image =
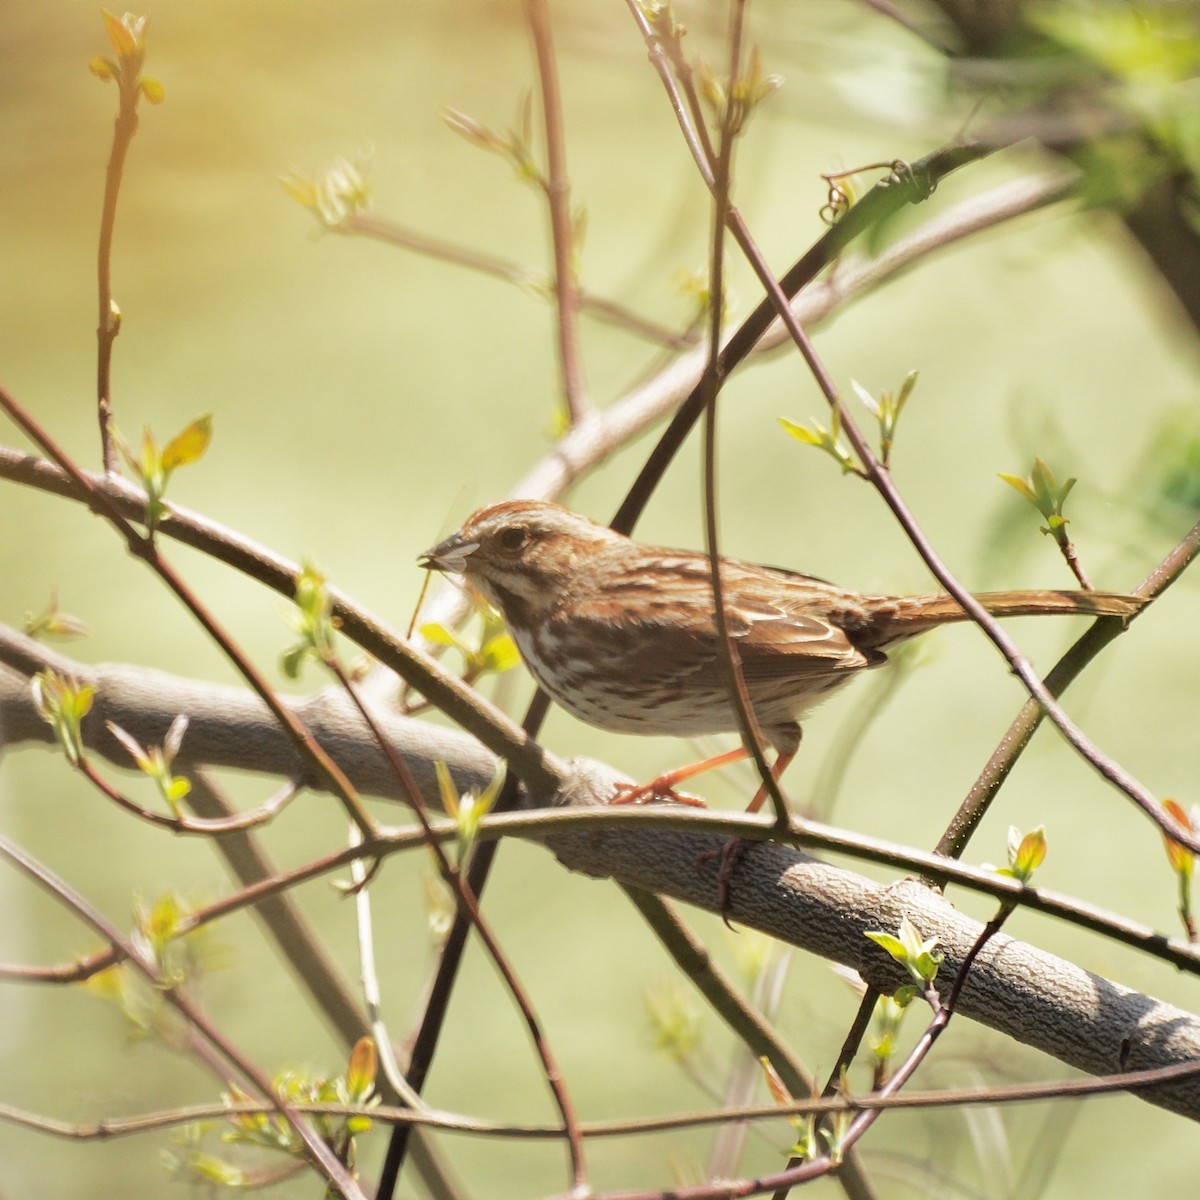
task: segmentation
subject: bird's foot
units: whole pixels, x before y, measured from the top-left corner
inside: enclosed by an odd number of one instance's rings
[[[720,850],[705,851],[697,856],[696,865],[698,869],[705,863],[714,860],[718,860],[717,880],[717,911],[726,925],[732,928],[728,915],[731,876],[746,847],[746,842],[742,839],[734,837],[727,840]]]
[[[660,802],[672,802],[700,808],[708,808],[701,798],[675,790],[670,776],[660,776],[646,784],[620,784],[608,803],[612,805],[642,804]]]
[[[641,785],[622,785],[609,803],[615,804],[642,803],[664,800],[704,808],[708,807],[702,799],[676,790],[676,785],[697,775],[745,758],[746,753],[742,746],[703,760],[689,764],[661,774],[647,784]]]

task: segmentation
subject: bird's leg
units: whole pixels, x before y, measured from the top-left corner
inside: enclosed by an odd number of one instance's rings
[[[786,753],[780,752],[771,769],[771,778],[777,785],[783,773],[796,756],[797,750]],[[747,813],[757,813],[769,794],[768,786],[763,782],[746,809]]]
[[[661,799],[671,800],[699,807],[706,807],[703,801],[686,793],[679,793],[674,790],[677,785],[697,775],[743,759],[748,756],[745,748],[741,746],[700,761],[689,764],[661,774],[647,784],[622,786],[608,803],[613,804],[643,803]]]
[[[699,807],[706,807],[699,798],[675,791],[677,785],[695,776],[745,759],[749,755],[744,747],[740,746],[710,757],[663,773],[646,784],[622,786],[608,803],[615,804],[644,803],[662,799],[689,804]],[[797,753],[779,753],[771,769],[771,777],[777,782]],[[755,813],[761,808],[769,792],[765,784],[758,789],[745,812]]]
[[[622,785],[608,803],[612,805],[650,802],[662,799],[706,808],[699,798],[675,791],[677,785],[697,775],[750,757],[744,745],[728,751],[661,774],[645,785]],[[728,925],[727,911],[731,876],[746,845],[741,838],[733,837],[727,840],[721,849],[703,852],[696,857],[696,867],[713,859],[719,860],[717,875],[717,910]],[[771,777],[777,783],[797,754],[798,748],[779,752],[771,769]],[[770,792],[765,782],[758,789],[746,809],[747,813],[758,813]]]

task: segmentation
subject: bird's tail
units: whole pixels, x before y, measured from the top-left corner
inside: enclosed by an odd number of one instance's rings
[[[992,616],[1001,617],[1040,615],[1081,615],[1132,618],[1146,601],[1141,597],[1116,593],[1081,590],[1042,590],[1038,589],[981,593],[974,597]],[[866,606],[871,613],[869,643],[872,647],[881,649],[924,632],[939,625],[969,619],[965,611],[953,597],[945,593],[897,598],[874,597]]]

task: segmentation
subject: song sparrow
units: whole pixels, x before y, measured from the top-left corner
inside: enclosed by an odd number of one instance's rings
[[[421,565],[459,576],[501,612],[535,680],[562,706],[585,722],[611,731],[694,737],[738,729],[721,661],[708,557],[701,553],[642,545],[559,505],[516,499],[480,509],[458,531],[421,556]],[[721,575],[727,621],[758,726],[779,755],[776,773],[789,763],[801,742],[800,716],[863,671],[886,663],[885,649],[942,624],[967,618],[959,604],[946,593],[904,597],[861,594],[791,571],[722,558]],[[1031,590],[986,593],[976,597],[992,615],[1077,614],[1131,617],[1143,603],[1139,598],[1103,592]]]

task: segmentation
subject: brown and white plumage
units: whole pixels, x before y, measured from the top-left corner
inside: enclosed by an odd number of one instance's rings
[[[480,509],[458,531],[422,556],[423,565],[459,575],[501,612],[533,676],[558,703],[585,722],[614,731],[691,737],[737,729],[721,663],[708,557],[701,553],[641,545],[559,505],[516,499]],[[886,663],[885,649],[940,624],[966,619],[962,608],[947,594],[901,597],[862,595],[795,572],[722,558],[721,571],[726,618],[757,721],[780,755],[790,758],[800,743],[799,720],[813,705],[863,671]],[[989,593],[976,597],[993,615],[1082,614],[1130,617],[1141,601],[1111,593],[1039,590]]]

